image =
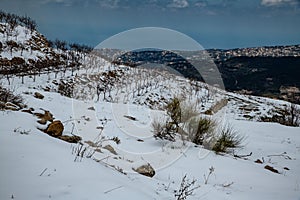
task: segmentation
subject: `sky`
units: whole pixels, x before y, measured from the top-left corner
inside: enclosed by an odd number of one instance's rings
[[[148,27],[158,27],[171,29],[185,34],[195,40],[206,49],[215,48],[226,49],[248,47],[300,44],[300,0],[0,0],[0,8],[4,11],[21,15],[27,15],[36,21],[38,25],[38,30],[48,38],[53,40],[57,38],[69,42],[74,42],[82,44],[86,44],[94,47],[106,39],[121,32],[135,28]]]

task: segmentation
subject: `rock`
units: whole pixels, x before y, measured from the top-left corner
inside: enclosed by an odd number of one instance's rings
[[[124,115],[124,117],[134,121],[138,121],[137,120],[135,117],[127,115]]]
[[[31,112],[34,111],[34,108],[28,108],[30,109],[25,109],[21,110],[21,112],[25,112],[30,114],[34,114]]]
[[[114,148],[110,145],[106,145],[105,147],[102,147],[107,150],[113,154],[117,155],[117,153]]]
[[[93,107],[89,107],[88,110],[96,111],[95,110],[95,108]]]
[[[6,102],[8,103],[5,103],[5,109],[10,110],[16,111],[20,110],[20,107],[17,105],[10,102]]]
[[[38,123],[45,125],[47,122],[48,121],[52,122],[54,118],[53,117],[52,113],[51,113],[48,111],[44,111],[44,114],[38,113],[34,113],[35,117],[36,116],[41,120],[38,120]]]
[[[50,92],[50,87],[46,86],[44,89],[43,87],[44,91],[49,92]]]
[[[57,120],[58,121],[54,121],[47,127],[48,128],[44,131],[48,134],[54,137],[57,137],[62,136],[62,133],[64,129],[63,123],[62,125],[61,121]]]
[[[62,136],[58,136],[58,138],[67,142],[72,143],[79,143],[77,142],[81,141],[82,138],[79,136],[74,135],[70,136],[64,135],[60,135]]]
[[[263,162],[259,159],[258,158],[255,162],[255,163],[262,164]]]
[[[36,92],[35,91],[34,96],[35,98],[42,99],[44,98],[44,95],[40,94],[42,93]]]
[[[280,172],[276,169],[268,165],[267,164],[264,168],[273,172],[274,173],[278,173]]]
[[[155,171],[153,167],[148,163],[149,164],[143,165],[141,166],[136,169],[133,168],[133,170],[140,174],[144,175],[145,176],[151,177],[151,178],[155,175]]]

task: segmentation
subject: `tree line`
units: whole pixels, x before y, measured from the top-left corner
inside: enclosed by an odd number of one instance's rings
[[[0,11],[0,22],[4,23],[8,23],[10,26],[11,30],[12,30],[18,25],[23,26],[27,28],[32,31],[36,30],[37,26],[37,24],[34,20],[27,16],[19,16],[15,14],[7,13],[1,10]]]
[[[57,74],[60,71],[65,72],[68,68],[71,69],[73,74],[74,70],[78,69],[81,64],[81,59],[85,60],[86,56],[92,51],[92,47],[86,45],[74,43],[69,43],[63,40],[56,39],[52,41],[47,39],[42,34],[33,34],[33,31],[36,31],[37,23],[28,16],[20,16],[4,12],[0,10],[0,22],[7,23],[1,26],[1,32],[6,39],[6,41],[0,43],[0,53],[4,51],[9,52],[12,58],[11,59],[4,57],[0,59],[0,75],[5,76],[9,80],[11,76],[15,75],[23,77],[27,75],[33,75],[35,80],[35,75],[40,74],[45,72],[49,73],[54,70]],[[18,40],[18,36],[21,31],[15,28],[19,25],[25,27],[24,32],[26,36],[31,32],[30,38],[26,40]],[[43,53],[45,56],[38,56],[35,58],[26,58],[22,56],[24,51],[28,51],[32,55],[35,51]],[[21,52],[16,54],[17,56],[12,55],[16,52]]]

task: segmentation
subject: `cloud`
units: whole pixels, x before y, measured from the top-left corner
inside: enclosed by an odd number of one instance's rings
[[[207,2],[202,0],[200,1],[198,1],[194,3],[195,8],[196,7],[198,7],[202,8],[207,6]]]
[[[39,1],[39,3],[44,4],[56,3],[59,4],[68,4],[72,2],[69,0],[42,0],[44,1]]]
[[[261,3],[261,5],[266,6],[275,6],[290,5],[296,5],[300,2],[297,0],[262,0]]]
[[[119,5],[119,0],[101,0],[99,1],[98,1],[101,7],[108,8],[117,8],[119,7],[118,3]]]
[[[169,4],[168,3],[168,7],[177,8],[185,8],[189,6],[189,4],[187,0],[173,0],[173,2]]]

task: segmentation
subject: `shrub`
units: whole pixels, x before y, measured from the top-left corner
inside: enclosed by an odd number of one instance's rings
[[[189,140],[194,143],[200,145],[202,145],[205,139],[212,135],[214,132],[216,125],[215,121],[212,120],[208,118],[204,118],[200,117],[201,118],[193,118],[188,122],[187,127]]]
[[[224,127],[223,127],[221,131],[221,134],[216,138],[216,142],[213,145],[212,150],[216,152],[217,153],[223,152],[224,153],[228,152],[228,149],[231,148],[237,148],[241,147],[241,144],[244,138],[237,133],[233,128],[232,126],[228,125]]]
[[[182,103],[180,104],[181,110],[181,122],[187,122],[191,119],[199,115],[199,112],[197,112],[197,109],[194,103],[188,102],[184,102],[186,103]]]
[[[66,83],[63,81],[61,81],[58,86],[58,91],[61,95],[72,98],[73,97],[73,93],[74,85],[72,81],[70,81]]]
[[[156,119],[153,121],[152,126],[154,133],[154,137],[157,138],[164,139],[172,141],[175,141],[175,135],[178,131],[179,129],[179,125],[181,121],[181,112],[180,101],[179,99],[175,97],[168,103],[166,107],[167,113],[170,119],[165,120],[164,122],[160,122]]]
[[[183,200],[187,199],[187,197],[191,196],[193,194],[194,190],[198,189],[201,186],[193,186],[196,184],[196,180],[194,178],[191,182],[187,177],[187,175],[186,175],[182,178],[181,182],[180,187],[179,189],[174,191],[174,195],[176,199],[177,200]]]
[[[166,107],[167,111],[167,113],[171,118],[173,123],[178,127],[180,122],[181,122],[181,111],[180,100],[176,97],[174,98],[168,103]]]
[[[153,130],[155,138],[164,139],[171,141],[175,141],[175,137],[176,129],[175,125],[171,122],[161,122],[156,119],[154,119],[151,125],[152,125]]]
[[[20,106],[21,103],[22,105],[23,100],[21,96],[19,95],[17,95],[13,94],[13,92],[5,88],[0,85],[0,104],[2,101],[3,105],[1,103],[0,105],[0,109],[4,109],[5,107],[5,103],[9,102],[14,104]]]
[[[286,113],[285,120],[285,124],[283,125],[292,126],[299,126],[300,124],[300,107],[298,105],[291,103],[289,107],[286,107],[285,111]]]
[[[284,109],[274,110],[275,114],[271,117],[262,116],[260,119],[261,121],[266,122],[272,122],[279,123],[286,126],[300,126],[300,109],[299,105],[291,103],[289,106],[285,106],[285,108]]]

